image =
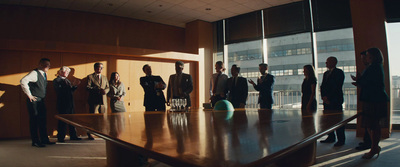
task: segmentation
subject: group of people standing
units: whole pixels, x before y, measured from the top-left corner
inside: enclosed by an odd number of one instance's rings
[[[370,152],[364,154],[362,158],[369,159],[380,152],[379,142],[381,133],[381,127],[388,126],[382,122],[387,116],[387,102],[389,98],[385,91],[382,52],[377,48],[371,48],[361,53],[362,60],[366,68],[362,73],[357,73],[357,76],[352,76],[353,84],[361,89],[359,98],[362,103],[362,127],[366,128],[364,140],[356,149],[361,150],[370,148]],[[260,77],[255,82],[239,76],[240,68],[236,65],[232,65],[231,70],[232,77],[226,76],[223,62],[219,61],[215,64],[216,73],[212,75],[210,83],[210,101],[213,107],[220,100],[227,99],[233,104],[234,108],[245,108],[248,92],[248,83],[252,84],[255,90],[259,91],[258,103],[262,109],[271,109],[273,102],[273,89],[275,77],[268,73],[268,65],[264,63],[259,64]],[[175,66],[176,73],[169,76],[168,87],[161,77],[152,75],[151,65],[145,64],[142,69],[146,76],[140,78],[140,84],[145,92],[144,99],[145,111],[165,111],[165,104],[169,105],[171,99],[179,98],[187,101],[187,107],[191,106],[190,94],[193,90],[193,81],[191,75],[183,73],[184,65],[183,61],[176,61]],[[27,104],[29,115],[29,121],[32,146],[43,147],[56,143],[49,140],[46,127],[46,110],[44,99],[46,95],[47,79],[46,74],[50,67],[50,59],[42,58],[39,62],[39,66],[21,79],[20,83],[23,91],[27,96]],[[90,113],[105,113],[107,109],[107,95],[110,99],[110,105],[113,113],[126,111],[123,100],[126,93],[124,85],[120,80],[118,72],[113,72],[109,81],[102,73],[103,63],[94,63],[94,73],[87,76],[87,89],[89,93],[88,101]],[[334,57],[328,57],[325,64],[328,69],[324,74],[322,83],[320,87],[324,110],[334,110],[342,112],[343,92],[344,72],[336,67],[338,60]],[[54,88],[57,95],[57,109],[60,114],[74,114],[73,94],[80,82],[79,80],[69,81],[67,78],[71,69],[63,65],[59,70],[53,82]],[[316,94],[317,80],[313,65],[305,65],[303,68],[305,77],[302,84],[302,110],[307,111],[313,111],[317,110]],[[336,137],[334,132],[330,133],[326,139],[320,142],[324,143],[333,143],[338,139],[334,146],[342,146],[345,142],[344,126],[336,130]],[[64,142],[67,125],[59,120],[57,137],[59,142]],[[70,140],[82,140],[77,135],[74,127],[69,125]],[[167,98],[165,98],[163,91],[167,87]],[[94,139],[88,132],[88,139]]]
[[[32,142],[32,146],[39,147],[43,147],[56,143],[50,141],[47,134],[46,115],[47,111],[45,105],[44,99],[46,95],[47,79],[47,72],[50,67],[50,60],[46,58],[42,58],[39,62],[38,67],[22,78],[20,82],[22,89],[27,96],[27,107],[28,105],[30,131]],[[94,73],[88,75],[86,88],[89,93],[88,99],[89,113],[105,113],[107,110],[107,95],[110,99],[110,105],[112,113],[124,112],[126,111],[123,99],[126,93],[124,84],[120,80],[119,73],[115,72],[112,73],[109,81],[105,75],[102,75],[103,63],[94,63]],[[147,75],[140,78],[140,83],[145,92],[144,105],[147,111],[165,111],[165,105],[166,101],[162,90],[166,89],[166,85],[160,76],[156,76],[152,75],[151,67],[147,64],[143,66],[143,72]],[[80,84],[80,80],[75,80],[72,82],[67,78],[71,70],[69,67],[63,66],[57,72],[57,77],[53,80],[53,84],[57,97],[57,110],[59,114],[74,114],[74,103],[73,94]],[[175,66],[176,74],[170,75],[167,94],[167,100],[174,98],[183,98],[187,99],[187,107],[191,106],[190,99],[190,94],[193,89],[193,83],[191,75],[183,73],[184,65],[183,61],[176,61]],[[58,142],[65,142],[67,124],[59,120],[58,125],[57,133]],[[68,124],[70,140],[82,140],[77,136],[75,127]],[[88,140],[95,140],[89,132],[88,133]]]

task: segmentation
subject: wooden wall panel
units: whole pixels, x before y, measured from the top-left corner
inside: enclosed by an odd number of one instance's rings
[[[20,136],[21,112],[19,112],[21,107],[20,102],[20,94],[21,90],[19,84],[19,79],[23,75],[19,73],[20,61],[21,59],[20,52],[8,51],[0,51],[0,58],[5,57],[10,57],[6,60],[2,58],[0,62],[0,67],[2,67],[2,70],[0,70],[0,128],[0,138],[9,137],[15,138]]]

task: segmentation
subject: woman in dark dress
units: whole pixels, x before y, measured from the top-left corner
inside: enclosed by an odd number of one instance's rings
[[[303,68],[305,77],[302,84],[302,110],[305,111],[315,111],[317,107],[317,104],[315,96],[316,93],[315,92],[317,81],[314,69],[312,65],[305,65]]]
[[[367,50],[366,59],[368,66],[360,77],[351,77],[357,82],[353,82],[353,84],[361,88],[359,100],[363,102],[362,113],[362,127],[367,128],[371,138],[371,147],[370,152],[366,153],[361,157],[364,159],[371,159],[376,153],[378,157],[382,148],[378,146],[379,144],[381,133],[381,127],[388,126],[383,122],[386,120],[388,111],[387,102],[390,100],[385,90],[384,76],[383,63],[383,57],[381,51],[377,48],[371,48]]]

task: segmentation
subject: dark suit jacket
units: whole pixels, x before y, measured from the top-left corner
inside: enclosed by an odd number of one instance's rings
[[[237,108],[241,105],[239,104],[242,103],[246,104],[246,102],[248,95],[248,88],[247,79],[242,77],[238,77],[236,83],[236,85],[234,85],[234,82],[233,77],[232,77],[227,80],[228,96],[228,100],[232,103],[235,108]]]
[[[95,73],[93,73],[87,76],[88,83],[87,88],[88,92],[89,90],[89,94],[88,101],[89,105],[97,105],[95,104],[103,105],[107,105],[107,94],[109,91],[109,83],[106,76],[102,75],[101,76],[101,81],[99,81],[99,80]],[[103,96],[100,92],[100,88],[105,90],[105,94]]]
[[[268,74],[262,79],[259,78],[257,81],[257,85],[254,86],[255,90],[259,91],[259,98],[258,103],[263,104],[272,104],[274,103],[273,96],[273,86],[275,81],[275,77],[273,75],[269,74]]]
[[[193,90],[193,83],[192,76],[188,74],[182,73],[181,83],[180,86],[182,93],[179,97],[188,99],[187,100],[187,104],[188,108],[190,105],[191,107],[190,94]],[[169,101],[169,99],[172,99],[173,92],[172,88],[173,89],[175,82],[174,84],[176,74],[172,74],[174,75],[170,75],[168,84],[167,97],[167,101]]]
[[[143,88],[145,93],[144,98],[144,106],[149,106],[154,105],[158,106],[163,105],[165,106],[165,99],[163,91],[162,90],[164,89],[157,89],[155,88],[155,84],[156,82],[160,82],[165,85],[165,83],[161,77],[159,76],[146,76],[140,78],[140,83]]]
[[[344,79],[345,78],[344,73],[341,69],[335,68],[334,68],[330,74],[330,71],[326,71],[323,76],[323,80],[320,88],[321,92],[321,97],[322,97],[326,96],[330,102],[329,106],[335,107],[333,108],[325,108],[328,109],[342,109],[342,105],[344,101],[343,94],[343,90],[342,90]],[[324,103],[324,108],[328,105]]]
[[[66,78],[64,79],[59,76],[53,80],[53,85],[55,89],[57,97],[57,109],[60,115],[61,114],[73,114],[74,108],[73,93],[77,88],[77,86],[72,86],[70,82]]]
[[[389,98],[385,90],[384,77],[384,72],[382,64],[370,64],[372,65],[368,66],[362,75],[357,81],[357,85],[361,87],[360,98],[358,98],[362,101],[367,102],[384,102],[389,101]]]

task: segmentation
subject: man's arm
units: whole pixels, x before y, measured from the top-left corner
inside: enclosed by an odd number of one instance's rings
[[[36,71],[32,71],[29,73],[20,80],[21,87],[24,93],[27,95],[31,102],[36,101],[36,97],[35,97],[32,95],[30,90],[29,87],[28,83],[31,82],[37,82],[37,73]]]
[[[184,91],[185,95],[189,96],[189,95],[193,90],[193,82],[191,74],[190,76],[189,74],[187,80],[188,78],[188,85],[186,90]]]

